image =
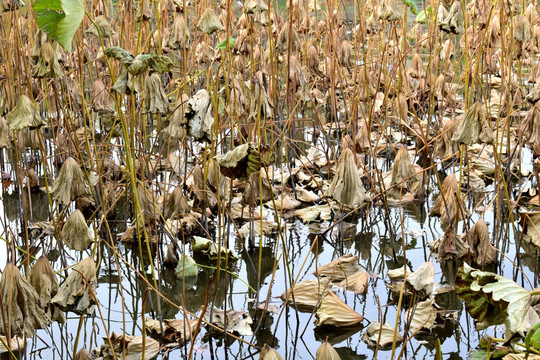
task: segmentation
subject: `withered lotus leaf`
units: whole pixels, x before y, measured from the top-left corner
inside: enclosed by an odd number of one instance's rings
[[[360,271],[356,273],[349,276],[340,283],[339,286],[344,288],[357,294],[362,294],[366,293],[368,284],[368,272]]]
[[[423,328],[430,329],[434,325],[437,315],[437,311],[433,304],[433,300],[430,299],[420,302],[413,308],[408,309],[405,313],[405,317],[410,323],[409,327],[412,334]]]
[[[74,360],[91,360],[92,358],[90,352],[84,348],[80,350],[79,350],[76,355],[75,354]]]
[[[434,205],[430,211],[429,216],[437,216],[441,217],[441,226],[444,230],[450,226],[457,225],[458,222],[468,215],[468,211],[465,206],[463,200],[463,196],[460,196],[459,202],[457,196],[458,196],[459,186],[455,174],[449,174],[442,183],[441,192],[435,201]]]
[[[315,326],[319,327],[323,326],[338,327],[343,327],[359,325],[364,320],[363,316],[352,309],[333,292],[329,291],[326,295],[324,295],[319,305],[315,314]]]
[[[63,72],[61,67],[58,61],[57,54],[56,50],[52,46],[51,42],[47,41],[41,47],[37,63],[33,71],[33,76],[37,78],[58,78],[62,76]]]
[[[76,160],[71,157],[69,157],[64,163],[54,183],[51,193],[54,200],[63,205],[69,205],[71,201],[79,197],[90,194],[84,174]]]
[[[326,278],[333,282],[339,282],[343,281],[347,279],[351,276],[361,271],[359,264],[359,259],[357,255],[347,254],[334,260],[329,263],[319,267],[314,271],[314,275]]]
[[[72,311],[78,314],[92,314],[95,303],[94,294],[94,288],[96,283],[97,273],[96,265],[92,257],[88,257],[77,264],[76,264],[60,287],[58,292],[51,301],[52,304],[56,304],[66,311]]]
[[[317,307],[322,297],[327,294],[331,287],[328,279],[322,279],[318,280],[314,279],[309,279],[296,284],[281,295],[281,299],[287,302],[290,307],[296,307],[300,311],[310,312]]]
[[[259,171],[261,167],[271,165],[275,160],[275,153],[267,146],[261,145],[259,148],[256,144],[250,143],[242,144],[222,155],[218,155],[214,157],[218,163],[222,174],[231,178],[232,179],[241,179],[246,178]]]
[[[86,223],[84,216],[80,210],[76,209],[68,218],[62,229],[62,241],[71,249],[79,251],[83,251],[88,249],[94,241],[94,240]]]
[[[363,340],[367,342],[370,347],[376,347],[377,343],[381,349],[386,349],[392,346],[394,342],[394,336],[395,332],[391,325],[385,322],[382,326],[378,321],[372,321],[366,330],[363,336]],[[403,340],[403,336],[397,331],[396,338],[396,345],[400,344]]]
[[[249,314],[242,310],[237,310],[229,309],[225,311],[214,307],[213,311],[207,311],[204,315],[204,320],[224,329],[228,332],[237,334],[241,336],[249,336],[254,335],[250,325],[253,324],[253,320]]]
[[[163,327],[163,333],[159,320],[155,320],[147,317],[145,321],[146,332],[151,337],[162,340],[168,343],[173,343],[184,344],[185,342],[190,340],[198,322],[197,320],[175,319],[164,319],[162,323]]]
[[[95,360],[109,360],[113,359],[136,360],[150,360],[155,358],[158,354],[160,350],[160,345],[158,341],[148,337],[144,338],[140,336],[134,336],[126,335],[121,333],[113,332],[110,338],[110,341],[106,338],[104,338],[104,342],[99,350],[95,350]],[[112,349],[110,343],[111,343],[113,347]]]
[[[478,101],[469,107],[461,121],[460,121],[452,138],[452,140],[460,144],[472,145],[475,143],[491,143],[493,140],[493,133],[488,121],[485,107],[482,102]]]
[[[47,123],[42,119],[40,114],[38,105],[32,101],[29,97],[25,95],[21,95],[15,107],[5,117],[10,129],[12,130],[16,130],[33,129],[41,127]]]
[[[399,8],[396,0],[390,0],[386,1],[382,1],[379,6],[378,11],[378,19],[392,22],[401,19],[402,13]]]
[[[34,335],[36,329],[42,329],[48,326],[51,321],[40,304],[39,295],[29,282],[24,278],[16,266],[12,264],[7,264],[0,279],[0,292],[2,301],[2,305],[0,315],[0,323],[6,326],[0,326],[0,334],[4,334],[6,327],[10,326],[10,334],[30,337]]]
[[[325,342],[321,344],[316,353],[315,360],[341,360],[341,358],[337,352],[331,344],[326,340]]]
[[[259,360],[283,360],[283,358],[275,349],[271,347],[266,344],[264,344],[260,354]]]
[[[337,171],[333,180],[326,192],[324,196],[332,197],[339,202],[350,207],[357,207],[366,202],[372,201],[369,195],[366,191],[362,183],[357,170],[354,154],[351,149],[348,148],[343,151],[338,160]]]
[[[196,141],[203,138],[208,139],[212,138],[211,130],[214,123],[213,112],[210,96],[207,90],[201,89],[188,100],[184,115],[187,120],[188,118],[189,133]]]
[[[108,38],[115,34],[115,33],[106,17],[101,15],[94,18],[93,22],[90,26],[86,31],[86,33],[91,34],[99,38],[99,37]]]
[[[9,126],[7,122],[4,117],[0,116],[0,149],[9,148],[11,147],[10,131]]]
[[[207,34],[210,34],[217,31],[223,30],[224,28],[220,21],[218,17],[212,8],[207,7],[205,11],[201,17],[197,25],[197,29]]]
[[[147,113],[154,114],[158,114],[165,115],[169,114],[171,110],[167,96],[162,85],[160,75],[156,73],[153,73],[146,76],[144,82],[144,90],[143,94],[145,99],[145,109]]]
[[[167,46],[171,49],[175,50],[187,48],[191,40],[191,35],[183,14],[179,13],[176,13],[171,31],[167,42]]]
[[[434,281],[434,276],[435,272],[433,262],[424,262],[419,268],[406,278],[407,283],[411,285],[417,292],[425,292],[428,296],[432,293],[433,289]]]
[[[479,219],[475,224],[469,231],[467,237],[467,241],[469,245],[472,252],[474,262],[480,266],[483,266],[494,262],[496,255],[496,251],[495,247],[491,244],[490,239],[489,231],[488,227],[486,223],[483,219]]]
[[[247,14],[252,14],[261,13],[267,11],[268,11],[268,7],[264,1],[265,0],[246,0],[244,4],[244,12]]]
[[[41,306],[45,311],[47,315],[51,320],[63,323],[66,321],[63,311],[51,303],[52,298],[58,293],[59,287],[58,281],[55,273],[49,261],[45,256],[41,256],[36,262],[30,271],[29,276],[29,281],[30,283],[36,291],[39,297],[39,302]]]

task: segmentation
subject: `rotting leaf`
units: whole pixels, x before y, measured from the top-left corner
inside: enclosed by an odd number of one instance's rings
[[[292,307],[296,306],[299,311],[310,312],[317,307],[322,297],[330,291],[329,280],[325,279],[315,280],[317,279],[309,279],[296,284],[281,295],[281,299],[285,301],[287,300],[288,305]]]
[[[48,326],[51,321],[39,303],[39,295],[29,282],[24,278],[17,267],[13,264],[7,264],[0,279],[0,292],[2,301],[2,305],[0,313],[0,324],[5,324],[0,327],[0,334],[5,334],[5,329],[9,326],[11,335],[23,335],[29,337],[34,335],[36,329],[42,329]]]
[[[376,347],[378,343],[381,349],[386,349],[392,346],[394,342],[394,334],[395,332],[389,323],[385,323],[382,325],[376,321],[372,321],[366,330],[363,336],[363,340],[371,347]],[[403,340],[403,336],[397,331],[396,338],[396,345],[400,344]]]
[[[354,274],[362,270],[361,269],[358,263],[359,259],[357,255],[347,254],[335,260],[334,260],[329,263],[319,267],[315,272],[314,270],[314,275],[321,277],[327,278],[333,282],[339,282],[343,281],[347,279]]]
[[[94,287],[96,282],[97,272],[95,261],[90,257],[88,257],[75,265],[64,282],[62,283],[58,292],[51,301],[52,304],[56,304],[66,311],[72,311],[78,314],[92,314],[95,303],[94,296]]]
[[[531,326],[526,319],[531,303],[531,296],[529,292],[508,278],[489,272],[481,271],[464,264],[458,271],[455,286],[457,295],[465,302],[465,306],[470,315],[476,320],[476,327],[479,331],[492,325],[505,324],[508,337],[519,332],[522,336]]]
[[[328,204],[321,205],[316,205],[308,207],[294,211],[294,214],[300,218],[304,223],[308,223],[329,220],[332,214],[332,206]]]
[[[95,350],[95,360],[109,360],[113,359],[134,360],[150,360],[155,358],[158,354],[160,350],[159,342],[151,338],[147,337],[144,339],[140,336],[133,336],[121,334],[114,331],[110,337],[110,341],[106,338],[104,338],[104,342],[99,350]],[[112,343],[113,347],[112,349],[110,343]]]
[[[145,320],[145,325],[147,334],[152,337],[163,341],[167,343],[176,343],[181,345],[190,340],[198,322],[197,320],[181,319],[165,319],[162,321],[163,329],[163,333],[162,330],[161,325],[159,320],[155,320],[147,317]]]
[[[326,295],[324,295],[319,305],[315,314],[316,319],[315,322],[315,326],[320,327],[320,326],[341,327],[353,326],[358,325],[364,320],[363,316],[352,309],[345,303],[333,292],[329,291]]]
[[[225,311],[217,308],[214,308],[211,315],[211,311],[207,311],[204,315],[205,320],[231,333],[234,333],[241,336],[249,336],[254,335],[250,325],[254,323],[251,316],[242,310],[236,310],[230,309]]]
[[[168,72],[173,62],[167,57],[162,55],[146,54],[140,54],[135,57],[123,49],[117,46],[108,47],[104,52],[105,55],[120,61],[127,69],[128,72],[132,75],[138,75],[148,70],[152,70],[153,72],[160,73]]]
[[[210,95],[207,90],[201,89],[187,101],[184,117],[188,120],[189,133],[195,140],[206,139],[211,139],[212,137],[211,131],[214,123],[213,112]]]

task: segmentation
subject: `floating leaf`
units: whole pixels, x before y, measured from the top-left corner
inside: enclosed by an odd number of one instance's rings
[[[259,171],[262,166],[267,166],[271,164],[275,161],[275,153],[267,146],[262,145],[259,147],[255,144],[249,143],[237,146],[236,148],[222,155],[215,156],[215,159],[220,166],[220,170],[222,174],[231,178],[232,179],[241,178],[239,179],[245,178]]]
[[[434,324],[437,315],[437,311],[433,305],[433,300],[429,299],[428,300],[420,302],[413,308],[407,310],[405,316],[408,320],[412,313],[412,318],[410,321],[410,332],[414,333],[423,328],[430,329]]]
[[[66,51],[71,51],[72,40],[83,19],[85,12],[85,0],[36,0],[33,6],[34,12],[34,16],[39,28],[47,34],[51,38],[57,41]]]
[[[300,311],[310,312],[317,307],[322,297],[327,294],[330,288],[328,279],[321,279],[319,280],[309,279],[296,284],[281,295],[281,298],[284,302],[287,298],[288,306],[295,307]]]
[[[372,321],[366,330],[363,336],[363,340],[367,342],[369,346],[374,347],[378,344],[381,349],[385,349],[391,347],[394,341],[394,335],[395,331],[387,322],[382,325],[376,321]],[[400,344],[403,340],[402,335],[397,331],[396,338],[396,345]]]
[[[361,271],[349,276],[340,283],[339,286],[344,288],[357,294],[363,294],[367,291],[368,281],[368,276],[367,272]]]
[[[531,296],[529,292],[508,278],[489,272],[480,271],[465,264],[458,270],[455,286],[457,294],[465,303],[465,307],[472,317],[476,319],[476,327],[479,331],[492,325],[505,324],[507,329],[507,335],[511,335],[518,332],[523,334],[530,326],[526,320],[531,303]]]
[[[160,350],[159,342],[151,338],[147,337],[144,339],[140,336],[135,336],[125,335],[121,333],[113,332],[110,337],[110,341],[106,338],[104,338],[104,342],[98,352],[95,360],[107,360],[112,359],[137,360],[144,359],[149,360],[155,358],[158,354]],[[113,347],[111,349],[111,342]]]
[[[197,320],[175,319],[164,319],[161,325],[159,320],[155,320],[150,318],[146,318],[145,321],[146,332],[151,336],[169,343],[176,343],[181,345],[190,340],[198,322]]]
[[[354,274],[360,271],[361,269],[358,263],[359,259],[357,255],[347,254],[335,260],[334,260],[329,263],[319,267],[313,274],[319,277],[324,277],[329,279],[333,282],[340,282],[347,279]]]
[[[406,278],[407,283],[411,285],[415,290],[421,292],[421,291],[425,292],[428,296],[432,293],[433,289],[434,281],[434,276],[435,272],[434,270],[434,266],[432,262],[424,262],[419,268]]]
[[[0,336],[0,354],[6,353],[9,352],[7,347],[5,346],[7,345],[9,346],[9,350],[14,353],[18,353],[19,351],[23,351],[26,345],[26,342],[24,337],[12,337],[11,341],[8,342],[7,338],[4,336]]]
[[[343,327],[359,325],[364,320],[363,316],[352,309],[337,296],[334,292],[330,291],[323,297],[315,315],[316,318],[315,323],[316,326],[322,326]]]
[[[29,282],[35,289],[39,297],[39,302],[41,306],[45,311],[47,315],[51,320],[63,323],[66,321],[64,313],[56,306],[51,303],[52,298],[58,293],[59,285],[54,271],[49,261],[45,256],[41,256],[36,262],[29,273]]]
[[[226,325],[226,331],[231,333],[235,333],[242,336],[250,336],[254,334],[251,328],[253,321],[250,315],[246,313],[242,310],[234,310],[230,309],[226,311],[220,309],[214,308],[211,315],[209,310],[204,315],[204,319],[209,322],[225,330]]]

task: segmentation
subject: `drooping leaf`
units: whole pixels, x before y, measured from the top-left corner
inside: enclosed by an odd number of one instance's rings
[[[425,23],[426,21],[426,14],[425,10],[423,10],[417,14],[415,21],[418,23]]]
[[[122,48],[117,46],[108,47],[104,52],[105,55],[120,61],[127,69],[131,75],[138,75],[148,70],[158,73],[163,73],[169,71],[170,67],[173,65],[171,59],[163,55],[147,54],[140,54],[135,57]]]
[[[477,320],[476,328],[480,330],[488,327],[492,325],[505,324],[507,329],[507,335],[511,335],[519,332],[523,334],[530,326],[526,320],[529,310],[531,302],[531,296],[528,291],[511,280],[505,277],[489,272],[480,271],[465,264],[458,270],[455,286],[458,296],[464,301],[467,310],[473,318]]]
[[[113,58],[120,61],[122,64],[127,65],[131,65],[135,59],[132,55],[122,48],[117,46],[114,46],[107,48],[104,52],[105,55]]]
[[[36,0],[33,7],[35,19],[38,26],[44,32],[51,38],[57,41],[66,51],[71,51],[72,40],[83,19],[85,12],[85,0]]]
[[[198,274],[198,268],[197,264],[193,258],[188,255],[181,255],[178,261],[178,263],[175,269],[178,279],[182,279],[190,277],[196,277]]]

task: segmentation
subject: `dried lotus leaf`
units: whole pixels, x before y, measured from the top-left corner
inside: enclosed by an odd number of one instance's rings
[[[156,73],[151,74],[147,75],[144,81],[144,91],[143,93],[145,101],[145,111],[150,114],[156,114],[165,115],[169,114],[171,110],[168,99],[163,87],[161,80],[160,75]]]
[[[269,346],[265,343],[260,354],[259,360],[284,360],[282,356],[273,348]]]
[[[486,265],[494,262],[496,258],[496,251],[495,247],[491,244],[490,240],[489,229],[487,225],[483,219],[479,219],[475,224],[469,231],[467,235],[467,241],[469,245],[472,252],[473,259],[475,263],[482,267]]]
[[[73,359],[74,360],[91,360],[92,358],[90,352],[84,348],[80,350],[79,350]]]
[[[459,123],[453,136],[452,140],[460,144],[472,145],[475,143],[491,143],[493,140],[493,133],[488,121],[485,107],[482,102],[478,101],[468,108],[463,118]]]
[[[251,14],[262,13],[268,11],[268,7],[264,1],[265,0],[246,0],[244,4],[244,12],[247,14]]]
[[[315,360],[341,360],[341,358],[337,352],[331,344],[330,344],[327,339],[325,342],[321,344],[316,353]]]
[[[199,140],[203,138],[207,139],[211,139],[212,135],[211,132],[214,122],[212,105],[209,93],[205,89],[201,89],[188,100],[184,115],[188,121],[189,131],[190,135],[196,140]]]
[[[31,129],[40,128],[47,123],[42,119],[40,114],[38,105],[33,102],[29,97],[25,95],[21,95],[16,105],[11,112],[6,115],[5,118],[11,130],[18,130]]]
[[[214,10],[209,7],[207,7],[205,11],[201,17],[197,25],[197,29],[207,34],[210,34],[216,31],[219,31],[224,29],[219,19]]]
[[[348,148],[343,151],[338,160],[337,171],[333,180],[326,192],[324,196],[332,197],[339,202],[350,207],[357,207],[366,202],[372,201],[369,195],[366,191],[362,183],[357,170],[354,154],[351,149]]]
[[[444,230],[450,226],[456,225],[461,220],[469,214],[463,202],[463,196],[459,196],[460,202],[457,197],[458,196],[459,186],[455,174],[449,174],[445,179],[441,187],[441,192],[435,201],[434,205],[430,211],[429,216],[437,216],[441,217],[441,226]]]
[[[417,292],[423,292],[429,296],[433,292],[434,280],[434,276],[435,272],[433,262],[424,262],[419,268],[406,278],[407,283],[411,285]]]
[[[368,282],[368,272],[359,271],[343,280],[339,285],[341,287],[353,292],[357,294],[365,294],[367,290]]]
[[[158,354],[160,350],[160,346],[159,342],[151,338],[147,337],[144,339],[140,336],[134,336],[126,335],[121,333],[113,332],[109,339],[104,338],[104,342],[98,352],[94,360],[109,360],[114,358],[128,360],[139,360],[143,359],[150,360],[155,358]],[[110,343],[112,343],[113,347],[111,350]]]
[[[299,311],[310,312],[317,307],[322,297],[327,294],[330,288],[328,279],[321,279],[319,280],[309,279],[296,284],[281,295],[281,299],[287,302],[289,306],[295,306]]]
[[[356,312],[340,299],[334,292],[331,291],[324,295],[315,314],[316,319],[315,322],[315,326],[320,327],[320,326],[341,327],[355,326],[360,324],[364,320],[363,316]]]
[[[382,349],[388,349],[393,345],[394,341],[394,335],[396,335],[396,345],[400,344],[404,340],[401,334],[393,329],[390,324],[386,323],[382,325],[376,321],[372,321],[366,330],[363,336],[363,340],[367,342],[368,346],[372,347],[376,347],[377,345]]]
[[[2,305],[0,313],[0,323],[5,325],[0,327],[0,333],[6,335],[4,332],[7,326],[11,326],[9,331],[11,335],[23,335],[29,337],[34,335],[36,329],[42,329],[48,326],[51,321],[40,304],[39,295],[29,282],[24,278],[16,266],[12,264],[7,264],[0,279],[0,292],[2,301]]]
[[[408,309],[405,313],[405,318],[408,319],[410,318],[410,324],[409,326],[410,330],[413,334],[422,328],[429,329],[434,325],[437,315],[437,311],[434,306],[433,300],[429,299],[424,301],[420,302],[412,309]]]
[[[71,249],[79,251],[83,251],[88,249],[94,241],[94,240],[86,223],[84,216],[81,211],[77,209],[69,216],[64,225],[62,229],[62,241]]]
[[[64,162],[54,183],[51,193],[54,200],[63,205],[69,205],[71,201],[79,197],[90,194],[84,174],[76,160],[70,157]]]
[[[361,269],[358,263],[359,259],[357,255],[347,254],[335,260],[334,260],[329,263],[319,267],[313,274],[317,276],[326,278],[333,282],[340,282],[347,279],[354,274],[362,270]]]
[[[97,281],[97,271],[95,261],[90,256],[75,265],[65,280],[61,285],[59,291],[50,302],[56,304],[66,311],[72,311],[78,314],[92,314],[95,303],[94,287]]]
[[[155,338],[160,339],[167,343],[176,343],[181,345],[190,340],[198,322],[197,320],[175,319],[164,319],[161,327],[160,321],[149,318],[146,318],[145,325],[147,334]]]
[[[52,298],[58,293],[59,287],[58,281],[55,273],[49,261],[45,256],[41,256],[36,262],[30,271],[29,276],[29,282],[35,289],[39,297],[39,303],[51,320],[59,322],[63,324],[66,320],[64,313],[56,306],[51,303]]]

